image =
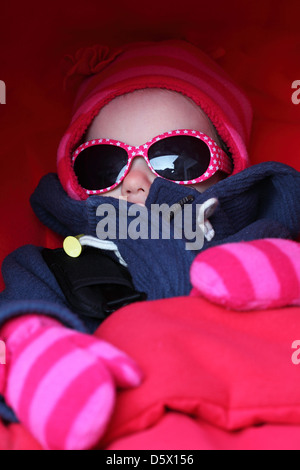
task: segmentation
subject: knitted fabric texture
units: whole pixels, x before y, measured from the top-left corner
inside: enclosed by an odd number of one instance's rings
[[[300,231],[300,210],[298,202],[300,195],[300,174],[288,166],[275,162],[268,162],[250,167],[241,172],[223,180],[201,193],[192,188],[184,187],[159,178],[153,182],[146,202],[146,207],[150,216],[152,205],[165,203],[170,207],[187,196],[194,195],[192,205],[194,210],[210,198],[218,198],[219,206],[210,219],[215,232],[214,238],[210,241],[204,240],[202,251],[216,245],[263,238],[290,238],[297,239]],[[185,238],[168,240],[161,238],[133,239],[129,237],[114,240],[123,258],[127,264],[136,289],[147,294],[149,300],[189,294],[191,287],[189,276],[189,268],[198,251],[186,250],[186,242]],[[44,224],[58,231],[62,236],[82,234],[97,236],[97,228],[101,218],[96,209],[103,204],[109,204],[115,209],[116,219],[116,233],[118,233],[119,213],[119,199],[100,196],[91,196],[85,201],[75,201],[65,193],[55,175],[48,175],[41,182],[31,199],[31,203],[36,213]],[[127,224],[131,224],[131,218],[127,217]],[[157,258],[161,263],[154,263]],[[191,230],[196,230],[194,224]]]
[[[191,281],[194,288],[192,294],[202,296],[214,302],[235,310],[248,310],[272,308],[278,308],[288,305],[300,305],[300,267],[299,263],[300,249],[299,243],[290,240],[278,239],[265,239],[248,242],[230,243],[209,249],[198,255],[191,267]]]
[[[44,449],[73,450],[89,449],[103,435],[113,410],[117,386],[126,388],[138,385],[141,380],[141,373],[133,361],[123,353],[108,343],[64,327],[55,320],[42,315],[27,315],[8,322],[1,331],[6,342],[8,353],[8,371],[6,384],[0,384],[0,389],[17,414],[20,420],[42,445]]]
[[[110,50],[106,47],[96,46],[85,49],[80,49],[74,58],[68,58],[69,66],[67,81],[82,82],[75,101],[73,118],[59,145],[57,162],[59,178],[65,191],[74,199],[86,199],[87,195],[78,184],[76,177],[71,168],[71,154],[83,140],[84,134],[99,111],[115,97],[141,89],[150,88],[167,89],[181,93],[194,101],[209,117],[221,138],[227,146],[232,155],[234,166],[233,174],[245,169],[249,165],[246,147],[248,142],[252,117],[250,104],[242,91],[217,64],[193,45],[179,40],[171,40],[159,42],[133,43],[116,50]]]

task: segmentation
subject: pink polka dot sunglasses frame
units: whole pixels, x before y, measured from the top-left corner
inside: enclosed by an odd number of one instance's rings
[[[92,146],[105,145],[110,145],[124,149],[127,153],[128,159],[126,167],[120,178],[113,184],[103,189],[87,189],[83,188],[88,195],[98,194],[102,194],[112,190],[119,186],[127,175],[130,169],[133,159],[137,157],[142,157],[146,162],[150,170],[158,177],[164,178],[157,173],[150,163],[148,156],[148,151],[151,146],[161,140],[176,136],[190,136],[202,140],[208,147],[210,154],[210,162],[205,172],[198,177],[193,179],[176,181],[170,180],[175,183],[185,185],[189,185],[202,182],[208,179],[212,176],[219,170],[224,172],[228,175],[232,173],[232,162],[229,156],[218,145],[212,138],[199,131],[187,129],[180,129],[163,133],[153,138],[144,144],[137,147],[128,145],[120,141],[102,138],[88,141],[80,145],[73,154],[72,159],[72,163],[73,169],[77,157],[86,149]]]

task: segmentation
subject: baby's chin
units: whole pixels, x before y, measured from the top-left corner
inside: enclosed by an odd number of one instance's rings
[[[115,190],[111,190],[113,191],[109,191],[102,195],[105,197],[112,197],[119,200],[123,200],[127,202],[136,204],[141,206],[145,206],[145,203],[147,196],[140,200],[130,196],[124,196],[117,191]]]

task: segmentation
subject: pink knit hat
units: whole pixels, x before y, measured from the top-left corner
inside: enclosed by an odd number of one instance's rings
[[[67,80],[82,80],[75,102],[74,113],[71,123],[59,145],[58,154],[58,176],[66,192],[74,199],[86,199],[87,195],[79,185],[71,165],[71,156],[76,147],[80,144],[86,131],[103,106],[119,95],[146,88],[162,88],[182,93],[199,105],[213,123],[219,135],[228,148],[232,155],[234,165],[233,174],[241,171],[249,165],[246,147],[249,138],[252,116],[251,108],[245,95],[218,65],[195,46],[180,40],[169,40],[160,42],[148,42],[128,44],[121,48],[111,50],[106,47],[98,46],[79,50],[75,59],[68,58],[71,66],[67,75]]]

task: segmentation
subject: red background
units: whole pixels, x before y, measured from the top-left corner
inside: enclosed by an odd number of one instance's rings
[[[70,114],[70,101],[64,94],[62,84],[61,61],[64,55],[73,53],[80,47],[97,43],[114,45],[135,40],[154,40],[172,38],[189,38],[215,57],[239,82],[248,94],[254,108],[254,118],[253,131],[249,149],[253,164],[265,160],[280,160],[300,169],[299,144],[300,105],[294,105],[291,100],[292,90],[291,85],[294,80],[300,80],[300,35],[299,18],[300,8],[298,0],[278,1],[262,0],[258,2],[233,0],[221,1],[186,0],[182,2],[154,0],[150,3],[135,0],[126,2],[118,0],[108,2],[87,0],[83,2],[65,1],[38,2],[31,0],[24,2],[6,2],[0,6],[1,27],[0,34],[0,79],[6,82],[6,104],[0,106],[0,122],[1,144],[0,148],[1,176],[0,204],[1,214],[0,247],[0,260],[16,247],[25,243],[50,244],[52,235],[40,225],[31,210],[28,200],[40,177],[48,171],[55,171],[56,150],[61,136],[67,125]]]
[[[60,64],[63,56],[74,52],[80,47],[97,43],[112,45],[138,40],[155,40],[171,38],[186,38],[194,41],[203,49],[213,55],[236,79],[248,94],[254,109],[253,131],[249,147],[250,156],[253,163],[268,160],[275,160],[287,163],[300,170],[300,147],[299,142],[300,106],[292,103],[292,82],[300,79],[300,0],[271,1],[235,0],[185,0],[179,3],[173,0],[131,1],[64,1],[38,2],[33,0],[23,1],[2,2],[0,9],[0,79],[6,82],[6,105],[0,105],[0,175],[1,179],[0,192],[0,260],[18,246],[28,243],[53,246],[58,242],[54,235],[40,224],[30,208],[29,197],[42,175],[55,169],[56,152],[59,141],[68,123],[70,115],[70,101],[63,92]],[[0,422],[2,448],[39,448],[32,437],[19,425],[4,428]],[[274,435],[267,429],[270,439]],[[284,435],[289,436],[288,431],[284,429]]]

